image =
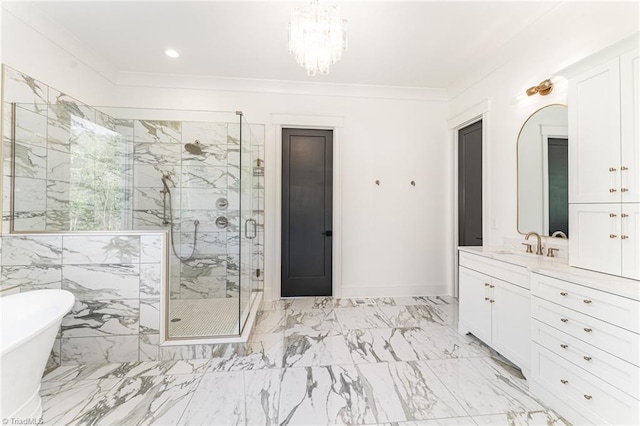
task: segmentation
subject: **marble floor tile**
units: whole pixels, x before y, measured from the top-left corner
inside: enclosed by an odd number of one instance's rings
[[[177,424],[200,382],[204,375],[163,375],[161,376],[139,377],[124,379],[115,386],[96,404],[89,410],[73,419],[81,424],[130,425],[167,424],[165,425]]]
[[[385,424],[383,426],[476,426],[476,424],[471,417],[455,417],[453,418],[444,418],[440,419],[424,420],[401,422],[396,422]]]
[[[424,361],[407,362],[362,364],[357,366],[361,376],[370,407],[379,422],[407,421],[466,416],[467,414],[461,405],[443,384]]]
[[[346,333],[346,341],[353,360],[356,364],[364,363],[387,362],[417,360],[418,356],[404,336],[410,329],[390,328],[379,328],[381,329],[351,330]]]
[[[498,425],[521,426],[531,426],[535,425],[544,426],[544,425],[551,426],[568,426],[571,424],[552,411],[536,411],[534,412],[510,412],[501,414],[482,416],[474,416],[473,419],[477,425]]]
[[[462,336],[450,327],[444,326],[438,327],[434,327],[414,328],[406,330],[403,335],[415,352],[419,360],[476,357],[489,356],[490,354],[486,346],[478,340],[471,337]]]
[[[410,327],[419,327],[421,320],[413,315],[411,311],[408,307],[404,306],[379,306],[378,308],[385,316],[389,320],[393,327],[401,327],[405,328]]]
[[[298,331],[331,330],[340,331],[341,329],[336,317],[335,311],[331,308],[317,308],[319,309],[303,310],[287,310],[285,320],[285,328],[287,332]]]
[[[77,417],[93,409],[105,396],[109,391],[119,383],[123,379],[105,379],[101,380],[70,380],[61,382],[55,381],[48,381],[41,384],[40,395],[42,399],[43,417],[45,424],[50,425],[64,425],[76,423]]]
[[[344,331],[348,330],[357,329],[382,328],[387,328],[392,326],[391,322],[386,317],[379,308],[367,306],[368,307],[346,308],[336,308],[335,312],[338,322]]]
[[[491,358],[462,358],[458,359],[424,361],[460,402],[470,416],[489,414],[496,414],[510,412],[543,411],[545,410],[530,393],[526,382],[522,377]]]
[[[349,348],[345,337],[342,333],[333,331],[305,331],[286,333],[284,337],[283,367],[303,367],[320,366],[340,364],[351,364],[353,363]]]
[[[283,351],[283,333],[270,333],[268,334],[253,334],[250,338],[246,345],[237,345],[226,351],[218,352],[214,351],[207,368],[207,372],[220,372],[280,368],[282,365]]]
[[[269,369],[267,370],[253,370],[244,372],[244,389],[246,413],[246,425],[278,425],[278,413],[280,398],[280,382],[282,371],[281,369]]]
[[[419,305],[411,305],[407,306],[407,309],[415,319],[420,327],[439,326],[447,325],[448,316],[446,317],[438,310],[434,306],[430,304],[421,304]]]
[[[371,410],[364,387],[357,370],[354,366],[327,366],[321,367],[289,368],[282,372],[278,421],[280,425],[356,424],[377,423]]]
[[[286,312],[283,310],[271,310],[267,311],[260,311],[257,316],[254,327],[253,333],[275,333],[284,331],[285,325]]]
[[[244,381],[243,371],[236,372],[207,373],[202,378],[182,416],[175,424],[188,425],[234,425],[245,424]]]

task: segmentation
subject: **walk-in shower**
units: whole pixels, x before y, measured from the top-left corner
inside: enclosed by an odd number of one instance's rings
[[[240,335],[249,316],[252,301],[262,288],[263,264],[264,129],[262,125],[250,125],[242,113],[83,106],[72,110],[58,104],[12,104],[13,142],[11,232],[60,233],[78,231],[166,231],[169,239],[162,291],[164,340],[186,340]],[[34,143],[30,138],[36,133],[47,135],[45,144]]]

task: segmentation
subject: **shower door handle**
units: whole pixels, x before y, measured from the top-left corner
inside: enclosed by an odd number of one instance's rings
[[[245,238],[250,239],[255,239],[257,235],[257,222],[253,219],[247,219],[245,222],[245,228],[244,232],[245,234]],[[253,223],[253,232],[251,236],[249,236],[248,227],[249,223]]]

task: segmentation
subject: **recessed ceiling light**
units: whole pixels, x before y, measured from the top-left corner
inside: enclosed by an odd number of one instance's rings
[[[171,58],[177,58],[180,56],[179,54],[176,50],[170,49],[165,50],[165,55]]]

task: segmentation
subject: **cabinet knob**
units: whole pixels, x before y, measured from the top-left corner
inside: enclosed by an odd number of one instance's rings
[[[495,288],[495,285],[491,285],[488,287],[492,288]]]
[[[560,322],[567,323],[568,321],[568,319],[564,318],[559,319],[562,321]]]
[[[560,295],[562,296],[566,296],[569,294],[566,292],[560,292]]]
[[[628,170],[628,167],[624,166],[621,166],[621,171],[625,171]]]
[[[484,283],[485,287],[487,287],[491,285],[488,283]]]
[[[562,379],[560,380],[562,384],[568,384],[568,380],[564,379]]]
[[[586,299],[582,301],[586,304],[588,304],[592,303],[592,300]]]
[[[610,217],[612,218],[617,217],[617,214],[613,213],[610,213],[609,216]]]
[[[490,303],[494,303],[496,301],[492,299],[491,298]]]
[[[621,216],[622,218],[626,218],[630,216],[626,213],[622,213]]]
[[[568,347],[568,345],[566,344],[560,344],[560,347],[564,349],[567,349]]]
[[[621,188],[621,192],[627,192],[630,190],[627,188]]]
[[[590,333],[588,332],[592,332],[592,329],[587,327],[586,328],[585,326],[584,331]]]
[[[485,297],[484,299],[485,301],[489,301],[491,299],[489,297]]]
[[[621,235],[621,239],[624,239],[622,240],[627,239],[630,237],[626,235]]]
[[[587,394],[585,394],[584,397],[585,399],[590,400],[592,399],[592,396]]]
[[[610,188],[609,191],[611,193],[617,192],[617,189],[613,188]]]
[[[609,238],[610,237],[612,239],[617,238],[617,235],[615,234],[610,234]]]
[[[584,356],[584,358],[583,356],[584,360],[589,361],[591,361],[592,357],[588,356]]]
[[[616,170],[616,168],[612,167],[610,167],[609,170],[611,172],[615,172]]]

